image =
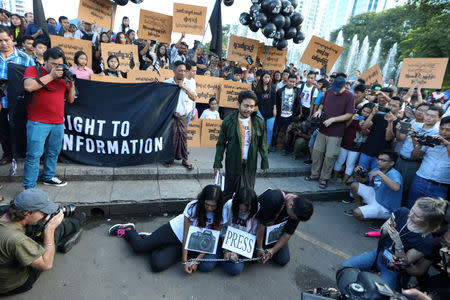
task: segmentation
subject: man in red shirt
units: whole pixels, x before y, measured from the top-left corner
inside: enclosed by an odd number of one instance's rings
[[[35,93],[31,98],[28,108],[27,137],[27,148],[24,169],[24,180],[22,185],[27,189],[35,187],[39,172],[39,161],[45,149],[43,180],[44,185],[60,186],[64,186],[68,183],[55,177],[55,172],[57,161],[61,148],[64,135],[64,98],[70,103],[74,103],[75,91],[75,86],[73,81],[62,79],[63,75],[63,71],[62,66],[65,61],[65,55],[61,48],[55,47],[47,50],[44,54],[44,66],[39,67],[41,74],[39,76],[35,66],[27,68],[24,74],[24,87],[26,91]]]

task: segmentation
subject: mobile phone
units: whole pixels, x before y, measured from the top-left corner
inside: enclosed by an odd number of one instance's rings
[[[363,116],[359,116],[358,114],[358,120],[363,121],[364,119],[364,117]]]

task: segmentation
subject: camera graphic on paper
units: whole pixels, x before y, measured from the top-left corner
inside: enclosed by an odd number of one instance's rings
[[[218,231],[191,226],[190,227],[188,233],[187,241],[186,245],[186,249],[192,251],[200,252],[204,253],[215,254],[217,247],[220,232]]]
[[[286,220],[285,222],[271,226],[269,226],[267,227],[266,236],[266,243],[264,244],[268,245],[277,242],[280,238],[284,232],[284,228],[287,222]]]

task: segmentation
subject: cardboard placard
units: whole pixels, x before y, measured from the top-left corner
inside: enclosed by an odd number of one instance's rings
[[[101,75],[97,74],[92,74],[91,76],[91,80],[94,81],[106,82],[119,83],[135,83],[135,82],[127,78],[122,78],[110,76]]]
[[[200,119],[190,120],[189,126],[187,132],[187,142],[188,148],[197,148],[201,147],[201,136],[202,120]]]
[[[160,69],[160,77],[162,80],[160,81],[164,81],[170,78],[174,77],[174,73],[173,70],[167,69]]]
[[[62,49],[65,55],[67,60],[71,65],[75,65],[74,62],[74,56],[76,52],[81,51],[85,52],[87,56],[88,61],[87,63],[87,67],[92,68],[92,42],[87,40],[83,40],[67,37],[58,36],[54,35],[50,35],[51,42],[51,46],[54,47],[58,46]]]
[[[112,43],[101,43],[101,55],[104,61],[105,68],[108,68],[107,64],[107,60],[110,55],[116,55],[119,59],[120,67],[119,65],[119,70],[124,71],[122,72],[127,72],[131,70],[139,70],[139,66],[138,45],[124,45]],[[134,67],[131,69],[130,63],[133,58],[134,63]]]
[[[220,131],[222,120],[213,120],[203,119],[202,121],[201,138],[201,147],[204,148],[215,148],[218,138]]]
[[[175,3],[173,5],[173,20],[172,31],[182,33],[197,35],[203,35],[205,30],[206,20],[207,7],[197,6],[185,4]]]
[[[164,81],[160,75],[154,71],[137,70],[133,70],[127,73],[127,78],[132,81],[135,82],[149,82]]]
[[[405,58],[403,61],[402,67],[398,83],[398,87],[412,87],[413,83],[416,81],[421,88],[439,89],[441,88],[449,58]]]
[[[300,61],[311,66],[315,68],[320,69],[325,65],[327,65],[327,73],[330,72],[333,66],[341,54],[344,48],[333,43],[325,40],[316,36],[313,36],[301,58]]]
[[[217,250],[217,247],[220,235],[220,231],[213,230],[204,228],[200,228],[195,226],[190,226],[189,229],[185,246],[185,249],[197,252],[212,254],[215,254]]]
[[[94,23],[98,26],[110,29],[112,23],[113,25],[116,11],[117,5],[109,0],[80,0],[78,12],[78,19],[82,20],[89,23]],[[114,15],[112,16],[112,11],[114,5]],[[111,16],[113,18],[111,21]]]
[[[244,64],[248,64],[246,57],[249,56],[252,58],[253,62],[256,62],[257,55],[260,48],[258,40],[255,40],[233,35],[230,36],[229,44],[227,52],[227,60],[231,61],[240,62]]]
[[[139,27],[138,31],[139,33],[139,38],[146,39],[150,39],[169,44],[171,43],[172,25],[172,16],[170,16],[150,11],[142,9],[140,10]]]
[[[256,236],[244,231],[228,226],[224,238],[222,248],[233,252],[248,258],[252,258],[255,246],[256,240]]]
[[[238,106],[238,95],[241,91],[250,90],[251,90],[251,86],[250,84],[231,81],[224,81],[221,89],[219,105],[221,107],[236,108],[237,110]]]
[[[215,97],[219,103],[220,97],[220,87],[224,84],[224,79],[216,77],[197,75],[195,76],[196,86],[197,98],[196,103],[203,103],[208,104],[211,97]]]
[[[370,68],[362,74],[361,74],[360,78],[365,80],[365,84],[369,86],[370,86],[375,83],[377,83],[384,87],[384,83],[381,71],[378,64],[376,64]]]
[[[284,222],[275,225],[269,226],[266,229],[266,234],[265,245],[269,245],[277,242],[281,236],[284,232],[284,228],[287,222],[288,221],[284,221]]]
[[[270,47],[265,58],[263,57],[261,61],[264,65],[263,69],[268,70],[272,70],[276,71],[283,70],[285,69],[287,52],[287,49],[281,51],[279,50],[275,47]],[[264,57],[264,52],[263,55]]]

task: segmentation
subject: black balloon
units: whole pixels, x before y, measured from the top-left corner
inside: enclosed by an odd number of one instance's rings
[[[295,9],[298,5],[298,0],[289,0],[291,4],[294,8]]]
[[[268,38],[273,38],[275,36],[277,28],[276,28],[275,24],[271,23],[267,23],[262,30],[263,35]]]
[[[130,0],[114,0],[114,2],[121,6],[124,6],[129,3],[127,2]]]
[[[291,27],[296,27],[300,25],[302,23],[303,19],[302,15],[298,12],[294,12],[290,17],[291,19]]]
[[[257,32],[259,29],[253,22],[251,23],[250,23],[248,27],[249,27],[249,29],[253,32]]]
[[[275,14],[279,14],[281,12],[282,6],[281,0],[271,0],[270,5],[270,13]]]
[[[267,14],[271,13],[271,1],[273,0],[263,0],[261,3],[261,9]]]
[[[257,27],[261,28],[265,26],[268,22],[268,20],[267,16],[263,13],[258,13],[254,19],[254,22]]]
[[[283,0],[282,3],[282,8],[281,13],[285,16],[289,16],[293,13],[294,9],[294,8],[288,0]]]
[[[286,30],[288,30],[291,26],[291,21],[290,17],[286,16],[284,17],[285,19],[285,21],[283,29]]]
[[[260,6],[257,4],[255,4],[251,6],[250,9],[250,14],[253,18],[257,17],[255,16],[260,13]]]
[[[249,14],[245,12],[244,12],[240,15],[239,20],[242,25],[249,25],[251,22],[251,18],[250,14]]]
[[[285,20],[284,16],[283,16],[279,14],[277,15],[271,19],[271,22],[274,23],[277,28],[278,29],[279,29],[283,28]]]
[[[283,29],[279,29],[276,33],[274,37],[275,40],[282,40],[285,36],[285,31]]]
[[[234,2],[234,0],[224,0],[224,4],[227,6],[231,6]]]
[[[274,39],[272,42],[272,46],[275,47],[276,47],[279,41],[280,40]]]
[[[261,0],[252,0],[250,1],[254,4],[258,4],[261,3]]]
[[[293,42],[297,44],[298,44],[304,41],[305,37],[303,33],[304,32],[298,31],[296,35],[293,39]]]
[[[288,45],[288,43],[286,39],[282,39],[284,40],[281,40],[277,43],[276,48],[279,50],[284,50]]]
[[[287,39],[291,39],[295,37],[297,33],[297,29],[293,27],[292,27],[286,32],[285,37]]]

